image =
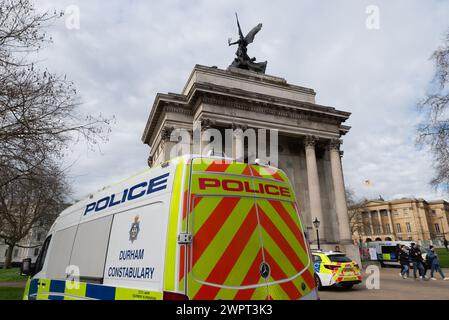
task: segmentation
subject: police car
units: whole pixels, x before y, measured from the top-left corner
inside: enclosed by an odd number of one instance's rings
[[[52,226],[40,252],[34,269],[23,267],[23,272],[31,276],[24,293],[24,299],[76,300],[191,299],[205,300],[214,299],[256,300],[275,299],[317,299],[313,265],[292,186],[284,172],[276,168],[259,164],[244,164],[228,158],[190,156],[177,158],[145,171],[115,185],[102,189],[63,211]]]
[[[354,285],[362,282],[361,272],[358,264],[353,261],[344,254],[340,252],[324,251],[319,251],[317,250],[312,252],[313,261],[315,270],[315,279],[318,290],[323,287],[340,286],[349,289],[353,287]]]

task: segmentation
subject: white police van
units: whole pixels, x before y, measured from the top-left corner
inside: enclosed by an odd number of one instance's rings
[[[226,158],[184,156],[145,171],[117,184],[97,192],[63,211],[52,226],[37,259],[35,269],[22,270],[31,276],[25,290],[24,299],[45,299],[56,300],[79,299],[105,299],[109,300],[130,299],[317,299],[309,246],[305,239],[292,187],[284,173],[273,167],[239,163]]]

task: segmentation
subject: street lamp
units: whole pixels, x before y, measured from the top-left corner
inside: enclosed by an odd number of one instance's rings
[[[316,228],[317,240],[318,250],[320,250],[319,232],[320,221],[316,217],[314,221],[313,222],[314,227]]]

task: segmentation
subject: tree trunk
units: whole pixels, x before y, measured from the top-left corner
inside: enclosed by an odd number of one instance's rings
[[[11,268],[13,252],[15,245],[13,244],[8,244],[7,254],[6,255],[5,260],[4,269],[9,269]]]

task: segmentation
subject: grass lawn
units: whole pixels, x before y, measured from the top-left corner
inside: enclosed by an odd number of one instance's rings
[[[24,288],[12,288],[0,287],[0,300],[21,300],[23,296]]]
[[[11,269],[0,269],[0,282],[11,282],[26,281],[28,277],[19,275],[20,269],[18,268],[13,268]]]
[[[440,262],[442,268],[449,268],[449,252],[444,248],[438,248],[437,247],[436,252],[438,255]]]

